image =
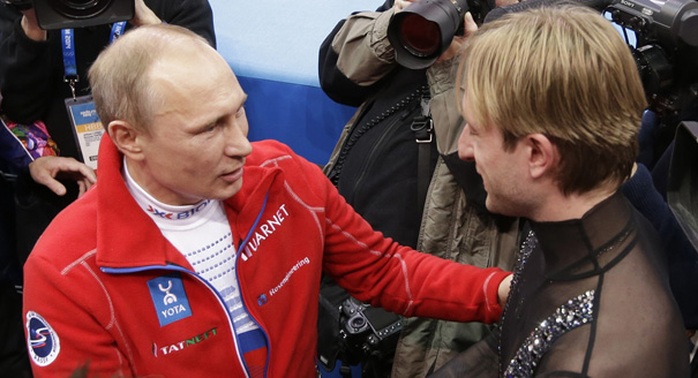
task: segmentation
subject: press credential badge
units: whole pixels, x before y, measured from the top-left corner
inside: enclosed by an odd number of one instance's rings
[[[92,96],[82,96],[74,99],[69,98],[65,100],[66,108],[68,112],[75,138],[84,163],[93,169],[97,170],[97,159],[99,144],[104,132],[101,122],[97,114]]]

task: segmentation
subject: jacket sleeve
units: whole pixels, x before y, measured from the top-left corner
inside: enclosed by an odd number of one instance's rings
[[[438,151],[443,155],[447,155],[457,151],[458,140],[464,124],[463,118],[460,114],[458,104],[459,99],[456,94],[455,85],[460,56],[458,54],[456,57],[443,61],[438,60],[430,67],[426,71],[431,96],[430,109],[434,125]]]
[[[329,97],[339,103],[351,106],[358,106],[374,92],[374,88],[381,79],[391,72],[396,65],[394,57],[394,52],[387,38],[387,30],[388,22],[393,13],[392,6],[394,0],[388,0],[374,12],[358,12],[339,22],[322,43],[319,52],[319,78],[321,87]]]
[[[27,37],[20,25],[21,15],[15,22],[11,30],[0,43],[0,78],[2,78],[2,111],[13,121],[25,124],[31,123],[42,118],[50,105],[54,89],[52,85],[56,67],[53,67],[50,51],[49,41],[36,42]]]
[[[443,259],[402,246],[372,229],[370,225],[347,204],[328,179],[323,175],[313,179],[325,194],[325,251],[323,259],[323,269],[333,277],[337,283],[358,299],[406,316],[416,316],[458,321],[479,321],[489,323],[497,321],[501,313],[497,295],[499,284],[509,274],[498,268],[480,268]]]
[[[208,0],[146,0],[145,2],[148,7],[166,23],[184,27],[207,39],[214,48],[216,47],[216,41],[212,9]]]
[[[127,376],[134,374],[128,364],[130,358],[119,351],[115,335],[120,333],[120,325],[114,321],[112,306],[95,274],[87,264],[77,263],[60,270],[45,259],[32,254],[25,265],[25,278],[23,311],[26,324],[25,331],[34,378],[49,377],[68,377],[89,362],[89,376],[115,376],[121,373]]]

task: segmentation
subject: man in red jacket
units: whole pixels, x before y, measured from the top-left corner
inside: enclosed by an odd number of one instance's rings
[[[317,374],[314,360],[319,286],[323,270],[358,299],[407,316],[435,317],[460,321],[496,322],[509,286],[509,274],[497,268],[483,269],[447,261],[403,247],[377,233],[347,204],[317,166],[275,141],[250,143],[244,107],[246,96],[228,64],[205,40],[176,25],[145,26],[128,32],[104,51],[90,69],[90,82],[100,118],[107,131],[99,150],[99,183],[56,217],[37,244],[26,265],[24,311],[28,344],[35,376],[65,376],[81,367],[91,375],[221,377],[309,377]]]

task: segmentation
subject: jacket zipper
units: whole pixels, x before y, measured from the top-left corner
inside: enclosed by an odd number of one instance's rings
[[[241,354],[238,337],[234,325],[233,321],[223,299],[215,288],[207,281],[196,273],[178,265],[173,264],[169,264],[165,266],[146,266],[130,268],[115,268],[103,267],[99,269],[105,273],[114,274],[125,274],[149,271],[152,270],[160,270],[181,272],[194,277],[205,285],[216,297],[226,316],[234,343],[236,354],[245,374],[245,378],[250,378],[250,374],[246,363]],[[235,273],[240,293],[242,305],[255,323],[263,333],[267,346],[267,354],[265,362],[264,375],[266,377],[268,373],[269,362],[271,349],[270,340],[266,332],[255,317],[247,310],[241,281],[239,277],[239,262],[243,251],[253,234],[266,208],[269,196],[267,191],[262,206],[252,226],[248,232],[245,238],[238,247],[236,256]]]
[[[246,378],[250,378],[245,364],[239,349],[237,337],[232,320],[225,304],[219,293],[204,279],[198,275],[198,274],[178,265],[173,264],[169,264],[165,266],[155,265],[157,266],[146,266],[131,268],[113,268],[103,267],[99,269],[105,273],[112,274],[126,274],[143,272],[155,270],[171,271],[184,273],[195,278],[206,286],[214,295],[217,299],[225,314],[234,341],[236,354],[241,365],[246,374]]]

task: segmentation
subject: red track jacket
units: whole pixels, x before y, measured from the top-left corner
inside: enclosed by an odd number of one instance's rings
[[[95,187],[57,216],[36,245],[25,266],[24,311],[29,352],[36,378],[66,376],[88,362],[91,376],[112,377],[115,373],[141,377],[243,377],[248,376],[236,345],[231,319],[218,293],[194,272],[187,260],[162,236],[161,232],[130,195],[121,176],[122,157],[106,134],[100,147],[99,180]],[[252,154],[247,159],[242,190],[224,202],[235,240],[243,243],[237,262],[237,272],[244,305],[265,334],[268,346],[266,377],[317,377],[315,362],[318,297],[321,274],[323,269],[357,298],[407,316],[438,317],[453,320],[495,322],[501,313],[496,294],[500,281],[508,274],[496,268],[482,269],[446,261],[402,247],[376,232],[345,202],[318,167],[293,153],[289,148],[275,141],[255,142]]]

